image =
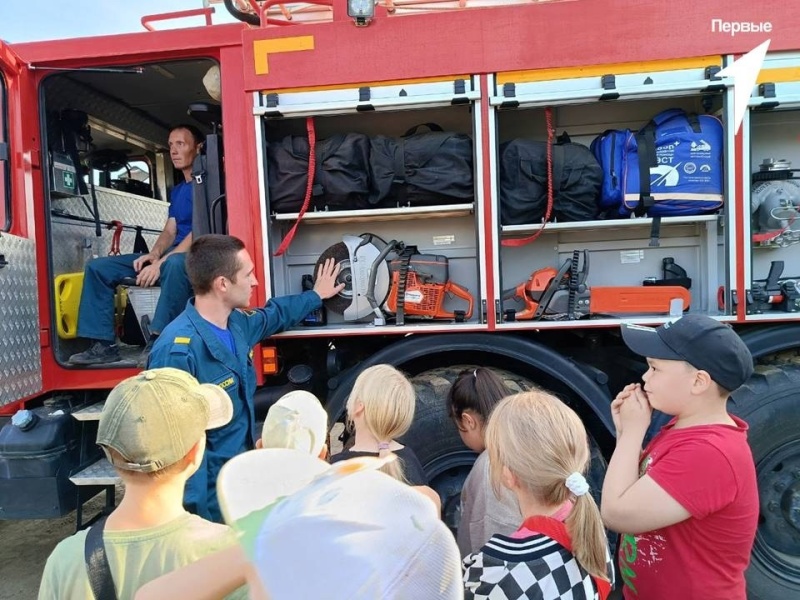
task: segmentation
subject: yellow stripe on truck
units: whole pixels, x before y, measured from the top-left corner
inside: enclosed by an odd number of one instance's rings
[[[710,66],[722,66],[722,57],[718,56],[639,62],[598,65],[506,72],[497,74],[497,84],[501,85],[505,83],[523,83],[604,76],[608,74],[619,75],[704,68]]]

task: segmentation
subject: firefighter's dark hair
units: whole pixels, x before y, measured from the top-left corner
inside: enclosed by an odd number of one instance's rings
[[[205,139],[205,135],[195,126],[190,124],[184,123],[180,123],[170,128],[169,132],[170,134],[174,131],[180,129],[184,129],[190,132],[196,144],[200,144],[204,143]]]
[[[221,276],[235,283],[237,271],[242,267],[236,255],[246,247],[241,240],[232,236],[216,234],[210,234],[201,236],[194,240],[186,256],[186,268],[187,274],[196,296],[209,293],[212,289],[214,281]]]

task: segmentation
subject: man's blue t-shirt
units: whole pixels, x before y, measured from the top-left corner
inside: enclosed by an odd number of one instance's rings
[[[235,349],[235,345],[233,336],[229,329],[222,329],[211,323],[207,322],[209,326],[225,347],[226,347],[230,350],[232,354],[236,355]]]
[[[187,182],[181,182],[172,189],[168,214],[168,218],[175,218],[177,226],[177,234],[172,247],[176,246],[192,231],[192,216],[193,202],[192,185]]]

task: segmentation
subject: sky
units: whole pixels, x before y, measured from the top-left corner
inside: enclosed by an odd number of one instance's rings
[[[203,0],[0,0],[0,39],[12,43],[144,31],[140,21],[142,16],[151,14],[201,8]],[[154,24],[157,29],[170,29],[181,26],[197,26],[204,22],[201,17]],[[213,23],[230,22],[234,21],[222,4],[214,4]]]

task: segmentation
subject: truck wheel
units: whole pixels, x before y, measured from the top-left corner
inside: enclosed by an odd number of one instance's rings
[[[429,370],[412,377],[417,399],[413,426],[400,441],[414,450],[425,470],[431,486],[441,496],[444,522],[454,533],[457,529],[460,519],[460,493],[464,482],[477,456],[463,444],[455,425],[449,417],[446,405],[447,393],[460,372],[466,369],[474,369],[477,365],[457,365]],[[598,502],[606,463],[595,441],[589,436],[592,461],[588,478],[594,496]],[[504,379],[511,392],[521,392],[535,386],[531,380],[501,369],[492,369]]]
[[[795,597],[800,593],[800,409],[800,365],[760,366],[747,384],[734,393],[729,403],[730,411],[744,419],[749,425],[749,442],[753,453],[757,471],[760,505],[759,522],[751,562],[746,575],[749,600],[766,600]]]

